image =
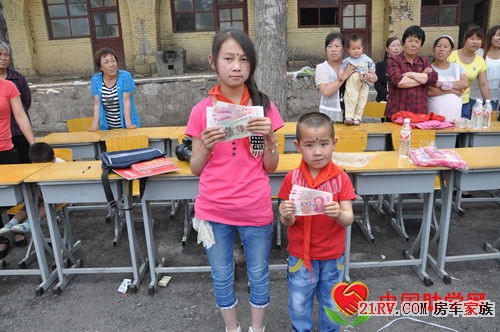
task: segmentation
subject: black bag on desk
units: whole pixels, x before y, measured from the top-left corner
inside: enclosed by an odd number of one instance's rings
[[[123,169],[128,168],[133,164],[154,159],[166,155],[161,150],[153,148],[142,148],[138,149],[125,150],[110,152],[102,152],[101,154],[102,166],[103,170],[101,178],[108,204],[111,208],[115,209],[117,204],[112,192],[109,180],[109,172],[115,169]],[[147,178],[140,178],[140,192],[141,198],[144,191]]]

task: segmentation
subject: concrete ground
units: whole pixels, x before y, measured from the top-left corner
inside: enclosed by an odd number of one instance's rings
[[[121,294],[117,290],[123,278],[130,278],[129,274],[76,275],[60,296],[54,294],[51,289],[40,297],[36,296],[34,291],[40,279],[36,277],[24,277],[6,276],[0,277],[0,331],[176,331],[223,331],[224,325],[214,304],[210,275],[206,273],[189,273],[185,274],[170,274],[173,278],[168,287],[158,289],[154,296],[148,295],[149,273],[136,294]],[[452,293],[484,293],[488,299],[496,303],[496,318],[428,317],[414,317],[433,325],[396,317],[373,317],[368,321],[353,328],[345,328],[341,331],[499,331],[500,283],[500,263],[494,259],[475,262],[450,263],[446,266],[453,278],[451,285],[446,285],[429,269],[430,276],[435,284],[426,288],[409,267],[358,269],[351,272],[351,280],[364,282],[369,288],[369,300],[375,300],[388,293],[397,297],[399,302],[402,293],[433,294],[444,297]],[[111,265],[118,266],[128,263],[128,242],[124,236],[115,248],[112,243],[112,226],[104,222],[105,210],[73,211],[71,215],[76,239],[82,239],[83,247],[78,254],[86,267]],[[494,242],[500,227],[499,213],[500,207],[494,203],[470,203],[465,206],[466,212],[463,218],[453,213],[448,254],[481,252],[483,241]],[[196,232],[192,232],[185,247],[181,245],[183,209],[179,209],[174,219],[169,219],[170,205],[153,207],[155,222],[155,235],[161,254],[166,257],[168,265],[207,265],[207,260],[202,247],[196,244]],[[373,244],[366,240],[357,226],[353,227],[353,261],[364,259],[401,259],[403,249],[408,248],[409,244],[397,236],[390,226],[388,216],[379,216],[372,211],[372,224],[376,238]],[[271,277],[271,303],[268,309],[266,321],[266,331],[291,331],[287,310],[288,293],[285,271],[273,271]],[[239,254],[237,261],[236,287],[239,298],[238,311],[240,321],[246,332],[250,321],[245,269]],[[274,247],[272,251],[272,264],[286,264],[286,235],[281,249]],[[20,248],[13,248],[9,257],[9,267],[15,266],[16,259],[24,254]],[[418,231],[419,222],[409,221],[406,226],[413,241]],[[136,222],[135,227],[143,244],[143,228],[140,222]],[[419,205],[414,205],[411,212],[417,212],[421,209]],[[355,211],[359,214],[361,206],[356,206]],[[140,211],[135,211],[136,216],[140,217]]]

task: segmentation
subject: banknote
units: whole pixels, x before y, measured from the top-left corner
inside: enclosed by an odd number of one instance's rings
[[[323,214],[324,212],[324,205],[329,202],[333,201],[333,193],[317,190],[312,189],[297,185],[294,185],[290,193],[289,198],[295,205],[295,216],[303,216]]]
[[[221,127],[225,133],[225,140],[231,140],[252,135],[252,133],[246,130],[246,128],[248,121],[256,117],[260,117],[264,116],[263,110],[262,106],[245,106],[227,103],[218,101],[214,107],[207,107],[207,127]]]

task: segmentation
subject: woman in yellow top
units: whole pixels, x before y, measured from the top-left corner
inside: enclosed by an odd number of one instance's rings
[[[483,58],[475,52],[480,48],[481,48],[484,37],[482,29],[478,26],[473,25],[468,27],[464,35],[464,42],[463,47],[452,52],[448,59],[449,63],[459,63],[464,69],[470,85],[462,92],[462,117],[470,119],[473,103],[474,105],[475,100],[470,101],[470,86],[473,80],[477,78],[479,89],[483,100],[490,100],[490,93],[487,80],[486,63]]]

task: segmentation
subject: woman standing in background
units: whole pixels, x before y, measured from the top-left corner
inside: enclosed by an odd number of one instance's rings
[[[387,76],[387,59],[395,55],[399,55],[402,51],[401,42],[398,37],[392,36],[394,37],[389,37],[386,41],[386,45],[384,57],[384,60],[376,63],[376,74],[378,78],[374,85],[377,92],[376,101],[378,102],[387,101],[388,88],[387,85],[388,81]]]
[[[344,39],[340,33],[334,32],[328,34],[325,40],[325,51],[327,60],[321,63],[316,66],[315,82],[320,92],[321,96],[319,111],[329,116],[332,121],[342,123],[344,119],[340,100],[343,93],[344,83],[354,72],[354,66],[350,65],[345,69],[342,76],[339,75],[340,66],[343,60],[345,43]]]
[[[0,40],[0,79],[5,79],[13,82],[16,86],[20,94],[20,97],[23,108],[29,120],[29,115],[28,111],[31,105],[31,93],[27,82],[24,76],[20,73],[10,68],[12,59],[10,46],[6,43]],[[29,154],[29,149],[30,145],[20,129],[19,126],[14,117],[11,117],[11,126],[12,142],[17,151],[21,163],[30,163]]]
[[[477,79],[481,95],[484,101],[490,99],[490,94],[487,79],[486,64],[484,60],[480,55],[476,54],[476,51],[482,46],[482,42],[484,38],[483,30],[478,26],[473,25],[468,27],[464,35],[464,42],[463,47],[452,52],[448,59],[449,63],[459,63],[464,69],[469,82],[469,86],[464,91],[462,95],[462,112],[461,116],[465,118],[471,119],[472,107],[476,100],[470,100],[470,96],[471,90],[470,86],[473,80]]]
[[[485,60],[487,67],[487,78],[493,110],[499,110],[500,90],[500,25],[495,25],[488,30],[486,34],[486,42],[484,54],[485,54]]]
[[[91,83],[92,94],[94,98],[93,117],[93,122],[89,130],[94,131],[98,129],[103,130],[123,128],[135,128],[140,126],[140,121],[135,106],[133,95],[135,88],[135,83],[130,73],[124,70],[118,70],[118,59],[116,53],[110,48],[102,48],[96,52],[94,59],[96,66],[100,71],[92,76]]]

